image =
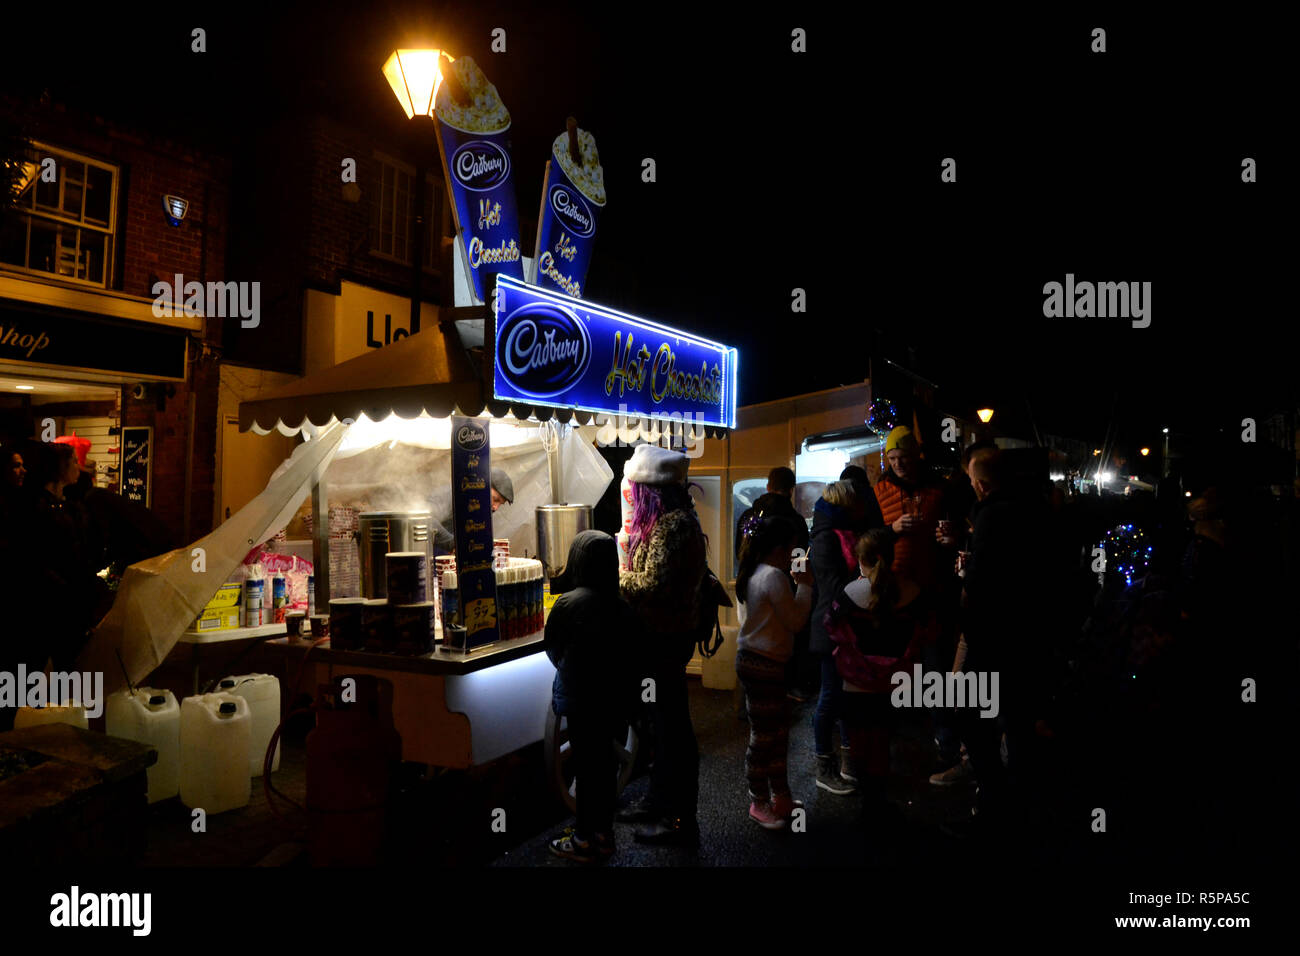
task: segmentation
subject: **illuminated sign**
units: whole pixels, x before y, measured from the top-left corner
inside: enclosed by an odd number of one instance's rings
[[[731,428],[735,426],[737,351],[704,338],[498,275],[493,391],[495,399],[644,417],[675,418],[700,424]]]

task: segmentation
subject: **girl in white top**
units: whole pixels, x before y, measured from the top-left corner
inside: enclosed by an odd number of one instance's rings
[[[751,732],[745,761],[751,799],[750,818],[766,829],[784,828],[794,809],[802,805],[790,793],[787,772],[789,705],[785,682],[785,665],[793,653],[794,636],[807,622],[812,604],[812,574],[804,568],[789,574],[796,530],[785,518],[754,516],[745,523],[736,587],[741,619],[736,666],[744,690]],[[791,591],[791,576],[798,589]]]

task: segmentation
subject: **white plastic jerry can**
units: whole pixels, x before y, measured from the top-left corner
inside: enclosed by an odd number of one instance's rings
[[[149,804],[172,797],[179,793],[181,707],[170,690],[139,687],[133,693],[125,689],[108,696],[105,707],[106,731],[108,735],[136,741],[150,745],[158,752],[157,762],[147,770]]]
[[[61,706],[31,707],[19,707],[15,715],[14,729],[50,724],[63,723],[89,730],[89,725],[84,706],[74,701]]]
[[[248,805],[251,795],[249,761],[252,721],[249,705],[243,698],[225,692],[186,697],[181,704],[180,763],[180,797],[183,804],[192,809],[202,809],[208,814],[214,814]]]
[[[272,737],[281,720],[279,679],[274,675],[255,673],[228,677],[220,682],[218,690],[242,697],[248,701],[252,716],[250,755],[250,776],[257,777],[262,776],[265,754]],[[273,772],[279,769],[281,747],[277,744],[271,768]]]

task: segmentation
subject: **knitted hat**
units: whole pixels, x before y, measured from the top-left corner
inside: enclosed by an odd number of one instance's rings
[[[513,504],[514,498],[513,486],[511,480],[504,470],[494,467],[491,471],[491,487],[497,491],[508,503]]]
[[[886,454],[893,449],[908,452],[916,451],[918,444],[910,428],[903,426],[898,426],[891,430],[887,437],[884,450]]]
[[[665,449],[655,444],[641,444],[636,447],[632,456],[624,465],[624,475],[629,481],[654,485],[681,484],[686,481],[689,460],[684,453]]]

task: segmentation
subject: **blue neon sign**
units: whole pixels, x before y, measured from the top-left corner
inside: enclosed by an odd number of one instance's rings
[[[678,330],[518,281],[508,275],[498,274],[493,390],[495,399],[616,414],[673,419],[726,428],[735,428],[738,350]]]

